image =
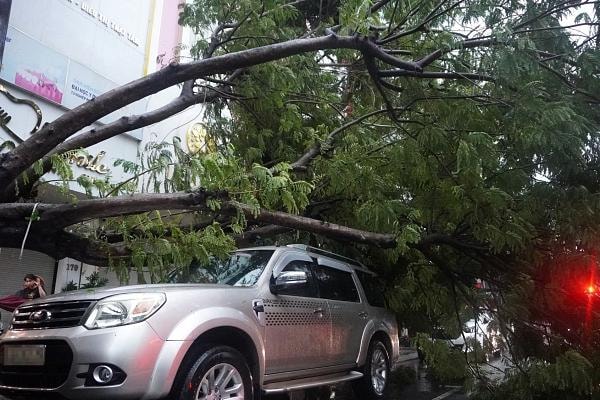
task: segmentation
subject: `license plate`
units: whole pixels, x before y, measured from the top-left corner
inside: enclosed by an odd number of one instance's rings
[[[6,366],[43,366],[45,362],[45,345],[3,345],[3,364]]]

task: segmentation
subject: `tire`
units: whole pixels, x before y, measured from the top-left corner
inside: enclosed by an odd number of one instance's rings
[[[353,382],[353,389],[358,399],[373,400],[383,399],[389,385],[390,373],[390,362],[387,349],[381,341],[374,340],[370,343],[365,364],[361,372],[365,375],[360,379]]]
[[[172,398],[178,400],[205,400],[215,398],[239,399],[252,400],[254,395],[252,376],[246,360],[236,349],[228,346],[201,347],[197,352],[198,356],[194,362],[182,371],[183,375],[173,394]],[[215,393],[220,396],[212,397]]]

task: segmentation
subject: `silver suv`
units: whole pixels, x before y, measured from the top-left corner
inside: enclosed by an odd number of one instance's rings
[[[21,305],[15,312],[10,328],[0,340],[0,394],[10,398],[23,398],[94,399],[258,399],[263,394],[278,393],[352,381],[360,399],[380,399],[388,385],[389,373],[399,354],[397,326],[394,316],[382,307],[381,289],[372,273],[359,263],[338,255],[302,245],[244,248],[233,253],[229,260],[172,277],[176,281],[207,282],[216,277],[217,284],[182,284],[144,285],[63,293]]]

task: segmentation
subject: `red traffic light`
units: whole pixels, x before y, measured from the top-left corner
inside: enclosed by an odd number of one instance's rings
[[[595,285],[591,284],[586,287],[585,292],[588,295],[593,295],[597,294],[597,288]]]

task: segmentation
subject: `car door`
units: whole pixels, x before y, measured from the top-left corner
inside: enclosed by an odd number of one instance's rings
[[[283,255],[283,259],[277,262],[277,266],[273,271],[272,282],[283,271],[304,271],[307,275],[307,284],[286,293],[280,293],[276,295],[270,293],[264,297],[265,329],[265,357],[267,374],[295,371],[327,366],[329,361],[323,355],[328,353],[331,331],[331,322],[327,302],[317,296],[317,289],[312,270],[313,260],[302,252]]]
[[[321,298],[327,299],[331,315],[332,327],[332,338],[330,350],[331,365],[344,365],[356,363],[361,343],[362,336],[368,320],[368,315],[364,304],[361,300],[351,269],[344,263],[324,257],[318,257],[314,271]]]

